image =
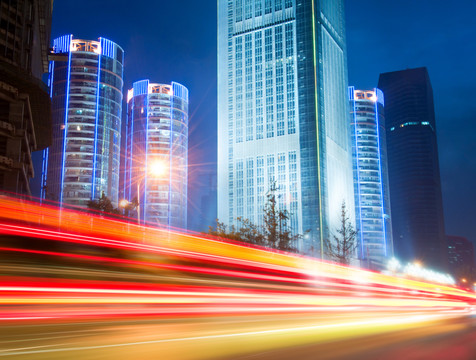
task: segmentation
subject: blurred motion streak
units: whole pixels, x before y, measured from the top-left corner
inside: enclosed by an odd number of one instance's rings
[[[325,262],[308,257],[210,238],[199,235],[144,226],[105,216],[0,196],[0,329],[9,329],[0,344],[0,356],[51,358],[88,358],[98,351],[106,357],[117,347],[141,348],[143,358],[152,358],[159,347],[163,358],[198,359],[217,358],[303,344],[329,341],[404,329],[472,314],[476,298],[474,293],[455,287],[391,276]],[[126,358],[135,354],[127,351],[115,358]],[[220,342],[227,346],[214,346]]]

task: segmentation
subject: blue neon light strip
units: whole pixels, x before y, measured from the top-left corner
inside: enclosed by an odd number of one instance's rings
[[[359,152],[357,133],[357,122],[355,105],[354,92],[355,88],[352,86],[348,87],[349,98],[352,102],[353,109],[352,113],[354,124],[355,148],[356,160],[356,167],[358,196],[359,218],[360,227],[359,232],[360,232],[361,246],[361,255],[363,260],[365,255],[364,246],[363,227],[362,218],[361,203],[360,180]]]
[[[137,96],[141,95],[148,94],[149,80],[141,80],[134,83],[133,84],[133,96]]]
[[[101,66],[101,62],[102,56],[98,54],[98,62],[97,81],[96,104],[95,124],[94,135],[94,149],[93,164],[92,179],[91,200],[94,200],[96,197],[96,187],[95,183],[96,177],[97,153],[97,143],[98,133],[99,111],[100,87]],[[101,45],[103,39],[100,37]],[[111,194],[106,194],[109,196]]]
[[[64,35],[62,36],[57,38],[53,40],[53,49],[54,53],[66,53],[70,52],[70,47],[72,36],[73,35]]]
[[[173,122],[174,96],[176,93],[178,97],[183,97],[182,91],[182,87],[177,86],[177,83],[172,82],[172,88],[173,94],[170,95],[170,120],[169,155],[169,182],[167,216],[167,226],[170,227],[171,219],[172,182],[172,172],[173,166],[172,168],[173,161],[172,163],[173,151]]]
[[[381,162],[380,139],[379,123],[378,102],[375,102],[375,109],[376,123],[377,135],[378,153],[379,175],[380,184],[381,206],[382,222],[383,228],[384,250],[384,255],[387,256],[387,247],[386,230],[386,226],[384,210],[384,203],[383,182],[383,178]],[[380,91],[382,94],[382,104],[383,102],[383,93]],[[375,89],[376,93],[380,89]]]
[[[49,147],[48,147],[43,150],[42,169],[41,184],[40,201],[41,203],[43,199],[46,199],[46,192],[45,188],[47,181],[48,160],[49,158]]]
[[[173,97],[174,96],[176,96],[188,102],[188,89],[184,86],[179,83],[175,82],[172,82]]]
[[[71,62],[72,54],[70,50],[70,44],[72,40],[72,35],[66,35],[68,38],[67,46],[68,52],[68,71],[66,87],[66,95],[65,114],[63,140],[62,164],[61,177],[60,201],[62,205],[63,199],[64,177],[65,166],[66,152],[67,133],[68,123],[69,99],[70,88],[71,72]]]
[[[114,49],[115,47],[115,43],[109,40],[104,38],[100,38],[101,48],[101,55],[103,55],[114,59],[115,58],[114,53],[115,53]]]
[[[376,93],[377,97],[377,101],[381,103],[383,107],[384,105],[385,107],[384,94],[379,88],[375,88]]]
[[[354,93],[355,87],[353,86],[349,86],[348,89],[348,93],[349,99],[350,101],[354,101]]]
[[[127,102],[126,107],[126,117],[125,132],[126,130],[125,139],[125,146],[124,167],[124,171],[123,190],[124,198],[129,200],[130,202],[130,196],[128,195],[127,194],[126,190],[127,186],[126,186],[128,178],[128,170],[129,144],[128,131],[129,121],[128,117],[129,113],[129,105]]]
[[[148,172],[148,160],[149,142],[148,144],[149,136],[149,97],[148,90],[149,80],[143,80],[140,85],[143,92],[145,87],[146,91],[146,107],[145,105],[146,113],[146,127],[145,131],[146,139],[145,153],[146,157],[145,162],[145,172],[144,189],[143,194],[144,192],[144,202],[143,200],[144,205],[142,209],[143,216],[142,217],[144,225],[146,221],[145,217],[146,213],[147,199],[148,180],[147,178]]]
[[[53,90],[54,72],[54,66],[55,62],[54,61],[50,61],[49,66],[49,77],[48,82],[50,99],[52,98]]]
[[[133,160],[133,154],[134,134],[134,113],[135,101],[135,97],[132,97],[132,101],[131,120],[130,143],[130,147],[129,172],[129,202],[130,200],[132,189],[132,180]],[[139,201],[139,194],[137,194],[137,201]]]

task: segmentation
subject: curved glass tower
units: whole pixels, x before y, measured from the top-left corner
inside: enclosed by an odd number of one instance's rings
[[[359,254],[364,266],[376,269],[386,267],[386,259],[393,257],[393,248],[388,185],[385,124],[383,112],[384,108],[384,97],[382,91],[378,89],[369,91],[357,90],[353,87],[349,87],[349,96],[351,108],[351,116],[353,151],[354,188],[359,250]]]
[[[380,74],[378,86],[385,93],[385,114],[387,126],[386,131],[388,150],[388,168],[391,197],[392,221],[395,255],[402,261],[422,261],[426,266],[438,269],[446,269],[448,264],[448,251],[445,236],[444,218],[439,163],[433,93],[428,71],[423,67]]]
[[[123,49],[109,39],[101,38],[97,41],[74,39],[72,35],[65,35],[54,40],[52,60],[50,64],[50,94],[52,101],[53,133],[53,143],[49,150],[48,170],[46,179],[47,193],[54,199],[68,204],[85,206],[89,200],[99,198],[104,193],[116,207],[118,202],[120,158],[123,75]]]
[[[135,198],[139,200],[139,219],[154,225],[182,228],[187,228],[187,204],[188,128],[188,89],[179,83],[163,84],[151,83],[147,80],[142,80],[134,83],[127,95],[126,149],[124,179],[124,195],[130,201]]]

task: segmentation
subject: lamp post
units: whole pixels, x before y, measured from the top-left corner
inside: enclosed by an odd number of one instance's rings
[[[156,159],[149,162],[145,169],[146,173],[151,177],[157,179],[162,178],[166,174],[168,169],[166,161],[163,159]],[[141,194],[140,189],[141,182],[145,179],[145,175],[137,181],[137,202],[136,206],[137,212],[137,219],[139,226],[141,222],[140,217],[140,209],[141,205],[140,194]],[[146,195],[144,193],[144,198]]]

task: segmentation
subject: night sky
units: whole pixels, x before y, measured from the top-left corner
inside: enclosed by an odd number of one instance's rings
[[[471,222],[476,221],[476,104],[473,93],[476,89],[476,27],[474,19],[476,12],[476,0],[459,0],[454,6],[446,0],[370,0],[364,1],[346,0],[346,8],[349,84],[363,89],[376,87],[379,73],[423,66],[428,68],[434,94],[446,230],[447,234],[464,236],[476,243],[476,226]],[[155,0],[80,0],[61,0],[54,3],[52,37],[72,33],[75,38],[96,39],[101,36],[118,43],[125,51],[124,90],[129,89],[134,81],[149,78],[152,82],[167,83],[178,81],[190,90],[189,172],[190,213],[200,206],[201,195],[205,191],[207,175],[216,171],[216,0],[177,0],[173,1]]]

